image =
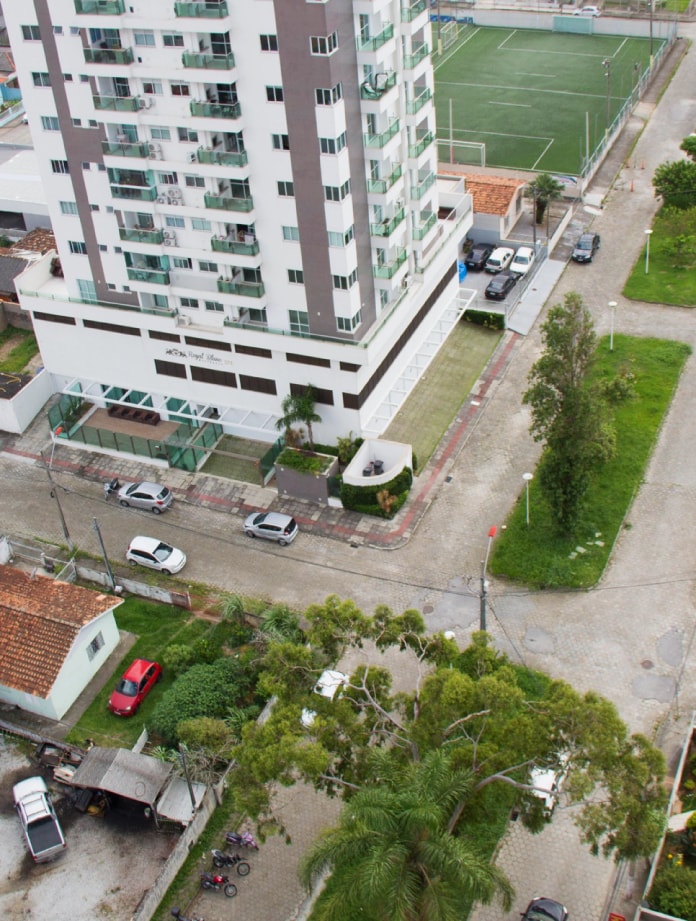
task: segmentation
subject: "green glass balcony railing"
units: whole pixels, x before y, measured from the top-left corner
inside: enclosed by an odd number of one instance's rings
[[[411,190],[411,198],[415,200],[419,200],[435,182],[436,178],[435,174],[431,173],[420,183],[416,186],[413,186]]]
[[[434,142],[434,136],[432,132],[427,132],[420,140],[408,147],[408,154],[409,158],[418,158],[428,146]]]
[[[427,9],[427,4],[426,0],[415,0],[417,1],[402,7],[401,14],[401,22],[410,22]]]
[[[387,192],[402,175],[403,171],[401,164],[398,164],[387,179],[371,179],[367,181],[367,191],[371,193],[383,194]]]
[[[114,64],[125,65],[133,63],[134,57],[132,49],[128,48],[83,48],[85,63],[92,64]]]
[[[120,143],[116,142],[102,141],[102,150],[105,155],[129,157],[142,158],[146,158],[148,153],[148,144],[139,142],[126,142]]]
[[[164,270],[149,269],[143,268],[127,267],[127,275],[130,280],[146,282],[167,285],[170,283],[169,273]]]
[[[79,14],[94,14],[119,15],[125,12],[125,5],[124,0],[75,0],[75,11]]]
[[[142,188],[131,186],[111,185],[111,191],[112,197],[125,200],[154,201],[158,195],[155,187],[148,187]]]
[[[391,235],[399,224],[404,220],[405,214],[405,209],[400,208],[393,217],[378,223],[370,223],[370,233],[374,236],[387,236]]]
[[[246,151],[235,152],[220,150],[211,150],[199,148],[197,152],[197,158],[199,163],[206,164],[216,164],[218,165],[242,167],[248,164],[248,156]]]
[[[265,288],[262,282],[247,282],[243,281],[237,282],[220,278],[217,282],[217,288],[220,293],[234,294],[244,296],[258,298],[262,297],[265,293]]]
[[[253,209],[253,199],[250,197],[232,197],[215,195],[210,193],[205,193],[204,198],[205,206],[209,208],[223,210],[248,212]]]
[[[429,49],[427,44],[424,43],[414,49],[413,53],[404,55],[404,68],[408,70],[412,69],[426,57],[429,55]]]
[[[415,99],[407,101],[406,106],[407,114],[412,115],[417,113],[432,97],[432,92],[430,89],[426,89],[418,95]]]
[[[190,52],[184,52],[182,56],[183,67],[190,68],[225,70],[232,70],[235,66],[234,54],[231,52],[224,54],[214,54]]]
[[[161,244],[163,240],[163,231],[159,229],[125,228],[119,228],[119,235],[121,240],[132,242],[136,242],[156,244]]]
[[[373,271],[374,277],[384,279],[391,279],[401,266],[403,265],[407,258],[407,253],[406,249],[399,249],[396,259],[392,262],[387,264],[373,265]]]
[[[192,100],[190,104],[190,111],[193,116],[202,116],[207,117],[236,119],[240,117],[241,113],[241,107],[238,102],[225,104],[198,101]]]
[[[228,15],[228,7],[225,0],[220,0],[220,2],[204,2],[204,0],[198,0],[198,2],[180,2],[177,0],[174,5],[174,9],[176,17],[213,18],[221,18]]]
[[[400,124],[398,118],[384,131],[377,134],[364,134],[364,145],[367,147],[384,147],[389,140],[400,130]]]
[[[368,52],[377,50],[381,47],[394,36],[394,26],[390,22],[376,37],[362,38],[357,38],[357,47],[359,51]]]
[[[124,111],[133,112],[139,109],[138,98],[133,96],[122,97],[118,96],[93,95],[93,102],[95,109],[101,110]]]
[[[432,228],[435,224],[438,216],[433,212],[431,212],[420,226],[413,229],[413,238],[416,240],[422,240]]]
[[[213,237],[211,240],[211,246],[213,251],[218,252],[245,255],[255,255],[259,253],[259,245],[257,240],[253,239],[247,241],[245,236],[244,240],[239,240],[227,238]]]
[[[379,99],[383,94],[396,85],[397,81],[397,76],[396,72],[381,72],[378,74],[373,75],[372,79],[366,81],[361,84],[360,90],[362,99]]]

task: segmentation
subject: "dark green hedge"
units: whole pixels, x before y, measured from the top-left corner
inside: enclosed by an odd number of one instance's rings
[[[503,313],[475,310],[466,310],[464,317],[465,321],[489,328],[503,330],[505,327],[505,318]]]
[[[413,481],[413,474],[411,468],[405,467],[399,474],[386,484],[359,486],[343,483],[341,487],[340,497],[344,507],[365,514],[369,514],[381,517],[388,517],[377,501],[376,494],[386,488],[392,496],[396,496],[397,500],[393,505],[389,517],[393,517],[403,505],[407,498]]]

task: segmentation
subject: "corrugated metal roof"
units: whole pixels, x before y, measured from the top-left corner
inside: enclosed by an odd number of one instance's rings
[[[126,749],[108,749],[95,746],[86,753],[83,761],[72,778],[72,785],[111,793],[149,805],[153,805],[166,783],[173,769],[172,765],[147,755],[136,753]]]

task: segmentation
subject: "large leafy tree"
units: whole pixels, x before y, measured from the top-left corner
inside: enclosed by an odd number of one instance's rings
[[[454,837],[451,824],[459,802],[469,796],[474,782],[470,771],[455,766],[451,753],[440,750],[429,752],[422,761],[398,766],[390,758],[379,758],[379,783],[371,783],[357,793],[342,814],[338,826],[322,834],[305,857],[301,873],[308,888],[322,872],[333,870],[331,883],[320,899],[312,915],[319,921],[335,921],[360,917],[389,921],[461,921],[463,905],[476,901],[489,902],[498,894],[506,911],[510,906],[512,890],[504,875],[475,849],[465,835]]]
[[[308,385],[299,393],[288,394],[282,401],[281,406],[283,415],[276,422],[276,429],[288,432],[296,423],[303,423],[307,429],[307,438],[311,449],[314,450],[313,429],[313,424],[321,422],[321,418],[315,411],[315,395],[313,387]]]
[[[690,158],[674,161],[666,161],[657,167],[652,181],[656,197],[663,199],[664,204],[680,208],[689,208],[696,205],[696,162]]]
[[[588,374],[595,349],[596,341],[592,319],[579,294],[571,292],[565,296],[564,304],[553,307],[541,328],[544,350],[542,356],[533,366],[529,375],[530,386],[523,396],[523,402],[531,406],[532,418],[530,430],[535,441],[544,442],[545,448],[540,464],[539,483],[548,500],[557,525],[562,532],[571,533],[578,521],[586,492],[597,467],[614,455],[615,437],[608,404],[602,389],[588,382]]]

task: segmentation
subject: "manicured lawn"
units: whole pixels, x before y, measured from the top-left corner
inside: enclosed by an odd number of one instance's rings
[[[588,587],[596,583],[604,569],[631,502],[640,485],[664,416],[668,409],[682,369],[691,349],[684,343],[648,338],[643,339],[614,335],[614,352],[608,352],[608,336],[599,341],[594,372],[599,378],[611,379],[621,367],[628,367],[636,377],[634,398],[618,405],[615,415],[618,454],[598,474],[589,492],[581,523],[571,538],[560,538],[552,525],[549,509],[535,479],[530,483],[530,525],[526,526],[526,504],[524,490],[506,523],[506,528],[494,542],[492,557],[489,563],[490,572],[535,587]]]
[[[626,297],[641,301],[688,307],[696,307],[696,272],[693,267],[687,268],[678,268],[674,266],[674,256],[667,252],[669,242],[664,229],[664,223],[658,214],[655,220],[650,241],[650,249],[647,275],[645,271],[646,263],[646,253],[645,246],[628,279],[623,292]]]

